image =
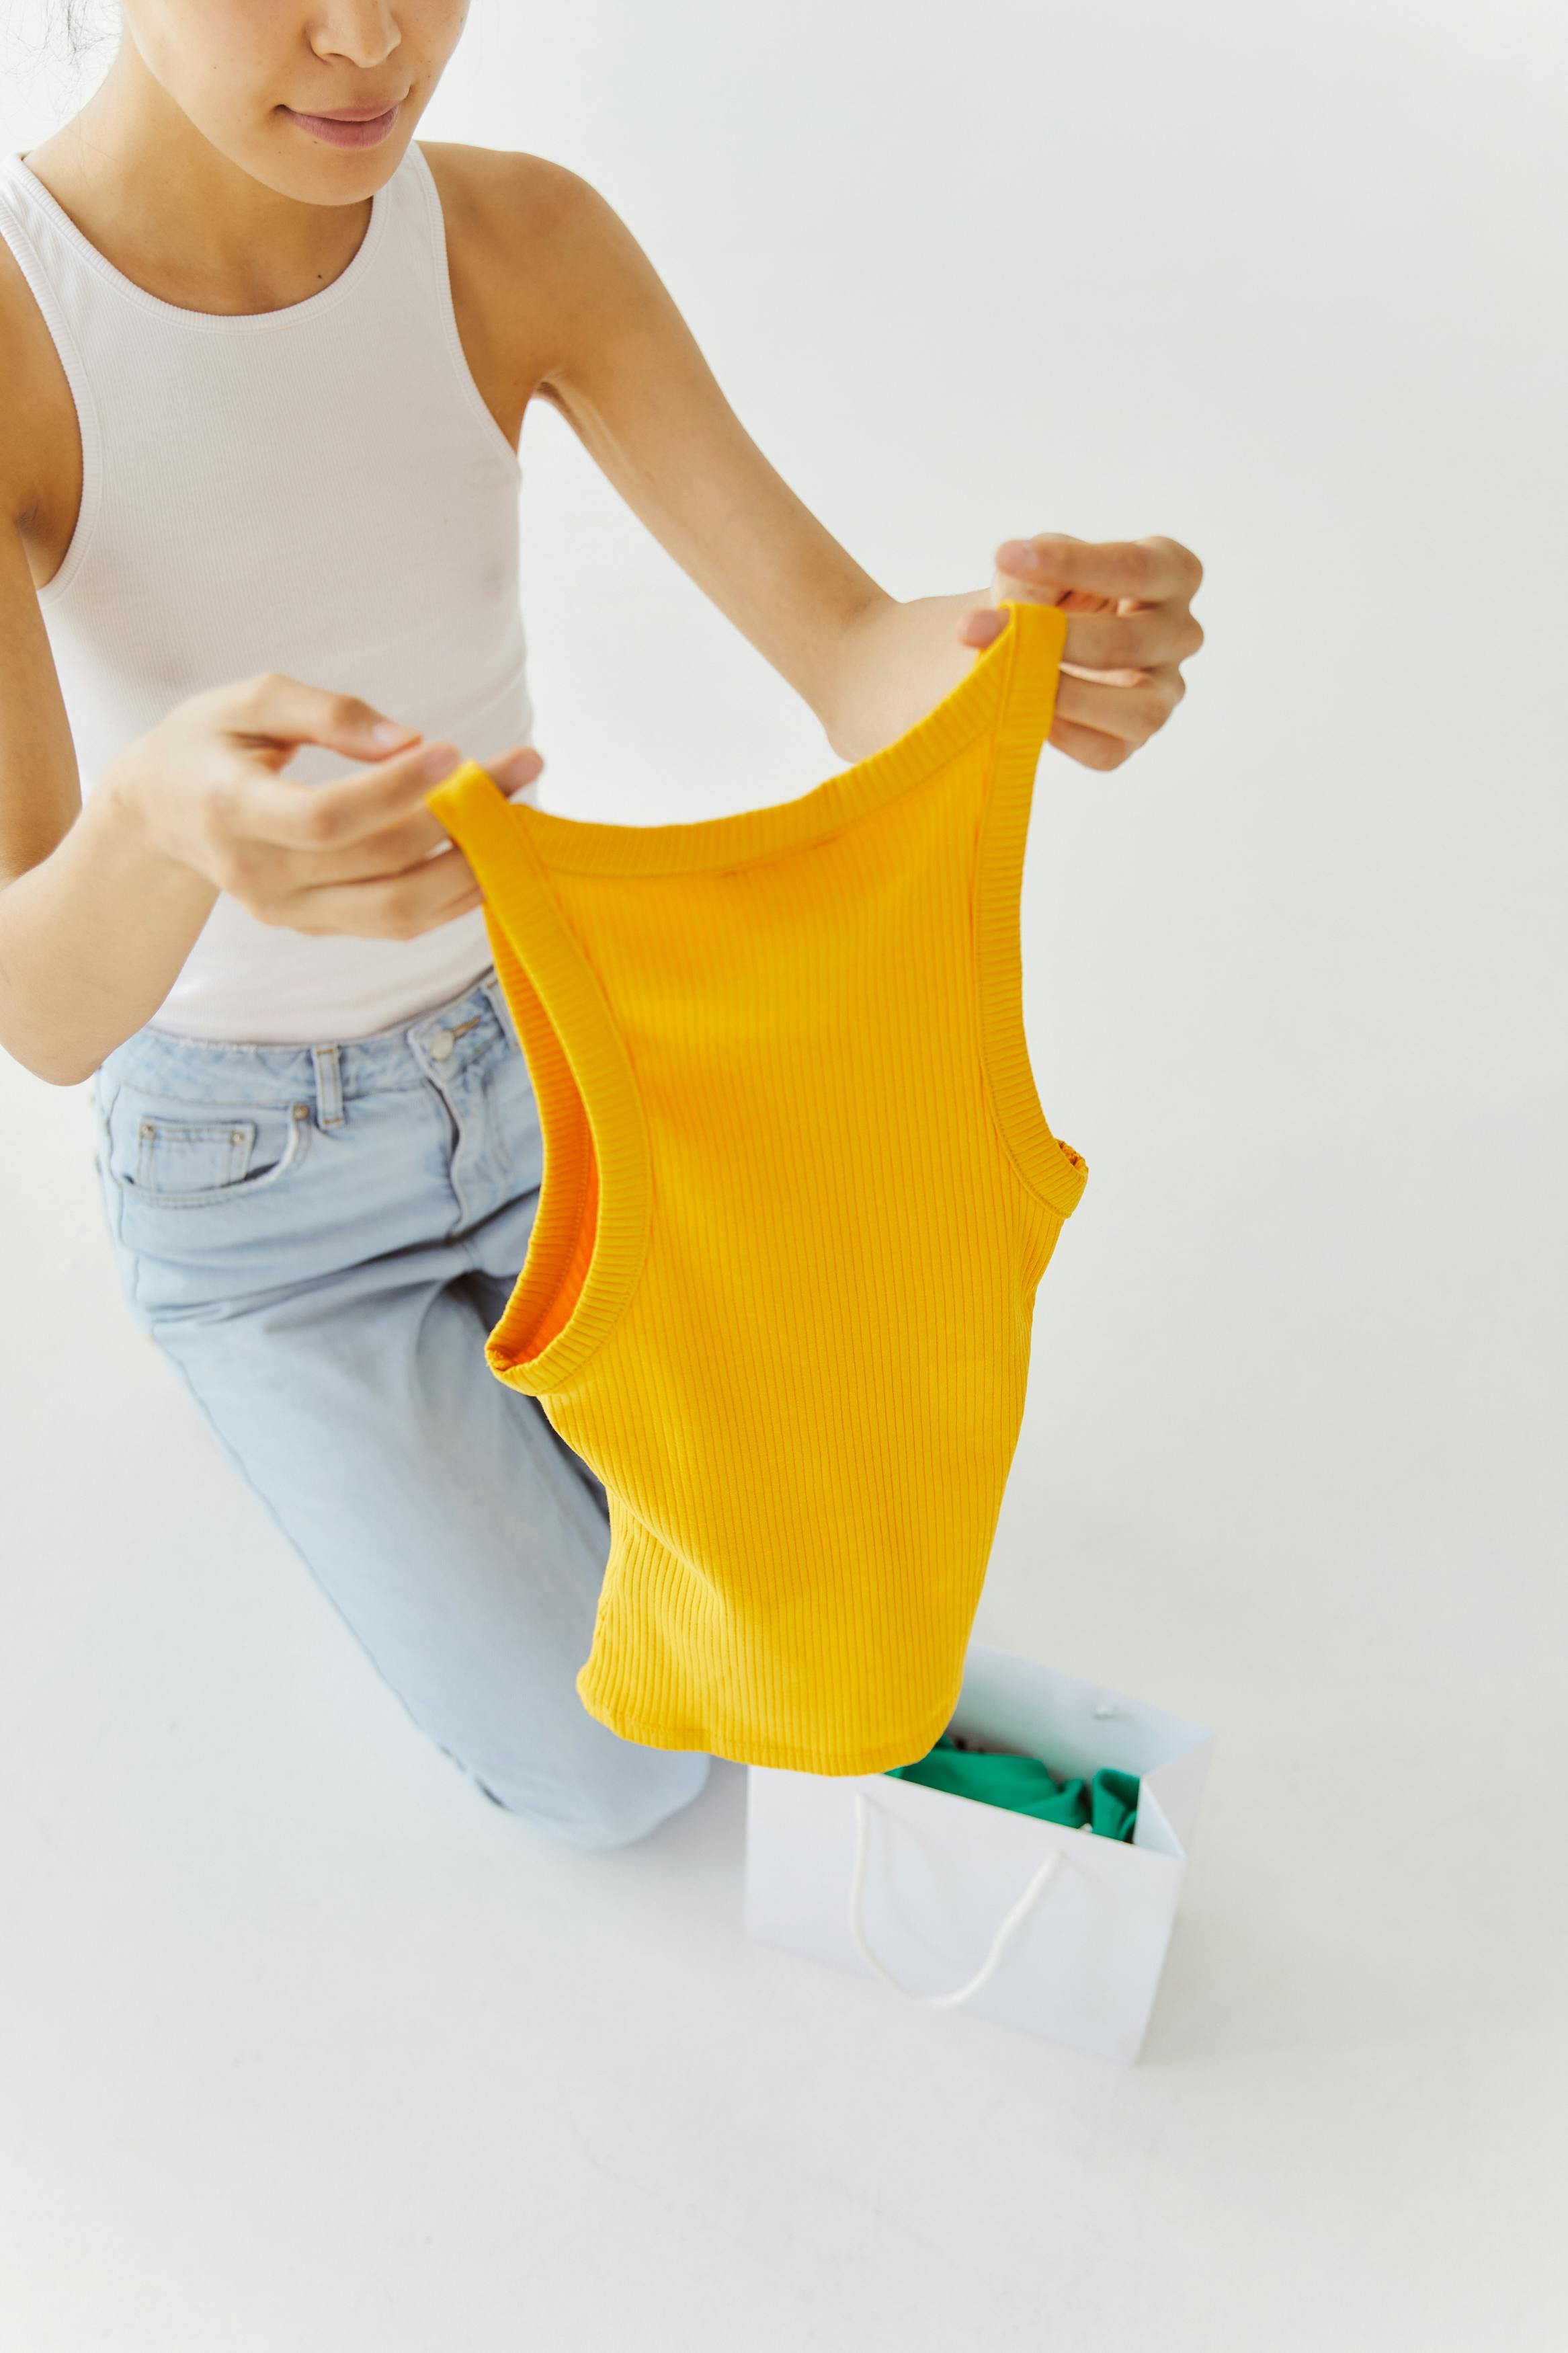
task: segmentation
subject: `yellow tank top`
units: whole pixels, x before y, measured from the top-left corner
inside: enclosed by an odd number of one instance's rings
[[[526,1053],[541,1113],[544,1174],[525,1263],[485,1354],[498,1378],[529,1395],[606,1487],[611,1540],[592,1645],[576,1683],[588,1712],[629,1741],[833,1776],[873,1772],[924,1755],[951,1717],[1024,1409],[1036,1287],[1088,1176],[1084,1159],[1051,1134],[1035,1090],[1022,1017],[1019,892],[1037,762],[1050,725],[1067,620],[1058,608],[1022,602],[953,691],[901,737],[798,798],[705,821],[637,827],[574,820],[508,798],[482,768],[467,761],[426,798],[478,876],[498,975]]]

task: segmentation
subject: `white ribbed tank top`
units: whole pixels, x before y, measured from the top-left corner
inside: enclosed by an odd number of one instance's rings
[[[273,312],[219,316],[167,304],[120,273],[84,237],[18,153],[0,155],[0,226],[50,330],[77,407],[84,474],[79,521],[61,567],[38,594],[87,793],[114,755],[189,694],[270,670],[357,696],[481,763],[532,738],[518,576],[519,461],[469,374],[452,308],[441,207],[432,173],[414,142],[374,199],[367,234],[343,273],[316,295]],[[310,935],[261,923],[223,892],[150,1027],[210,1040],[310,1044],[365,1035],[421,1013],[468,986],[492,960],[479,907],[411,941]],[[365,771],[342,754],[305,744],[280,773],[307,786]]]

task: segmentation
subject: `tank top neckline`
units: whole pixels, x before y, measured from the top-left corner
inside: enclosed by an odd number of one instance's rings
[[[315,320],[355,288],[368,271],[385,231],[392,183],[408,165],[416,147],[413,141],[393,174],[371,194],[371,216],[360,243],[344,269],[328,285],[298,302],[269,311],[251,313],[214,313],[169,303],[127,277],[87,237],[18,150],[0,155],[0,170],[20,184],[26,197],[37,206],[89,269],[123,300],[150,314],[196,332],[250,334],[275,332]]]
[[[1053,700],[1068,617],[1058,607],[1005,600],[998,608],[1011,617],[1003,629],[943,699],[895,740],[794,799],[713,818],[642,827],[573,818],[506,796],[479,764],[467,760],[426,799],[438,816],[442,801],[460,814],[481,801],[498,821],[517,827],[542,869],[585,874],[667,875],[714,871],[772,856],[832,834],[931,774],[994,723],[1025,737]]]

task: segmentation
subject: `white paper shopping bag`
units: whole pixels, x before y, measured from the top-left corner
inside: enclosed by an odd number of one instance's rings
[[[883,1981],[929,2008],[964,2009],[1105,2057],[1131,2063],[1141,2051],[1166,1952],[1214,1740],[1212,1732],[1100,1686],[988,1646],[972,1644],[951,1730],[985,1747],[1040,1757],[1059,1778],[1114,1767],[1140,1777],[1138,1815],[1132,1841],[1119,1841],[881,1774],[832,1778],[749,1767],[744,1928],[751,1936]]]

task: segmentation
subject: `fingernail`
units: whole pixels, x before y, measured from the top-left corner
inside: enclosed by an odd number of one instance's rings
[[[420,732],[416,729],[384,720],[374,723],[371,731],[373,740],[378,743],[389,744],[416,739]]]
[[[1010,541],[1002,544],[997,551],[997,562],[1000,569],[1023,575],[1032,574],[1039,568],[1037,556],[1033,547],[1026,543]]]
[[[420,765],[420,775],[440,781],[450,775],[460,763],[460,755],[455,746],[446,744],[437,744],[426,748]]]

